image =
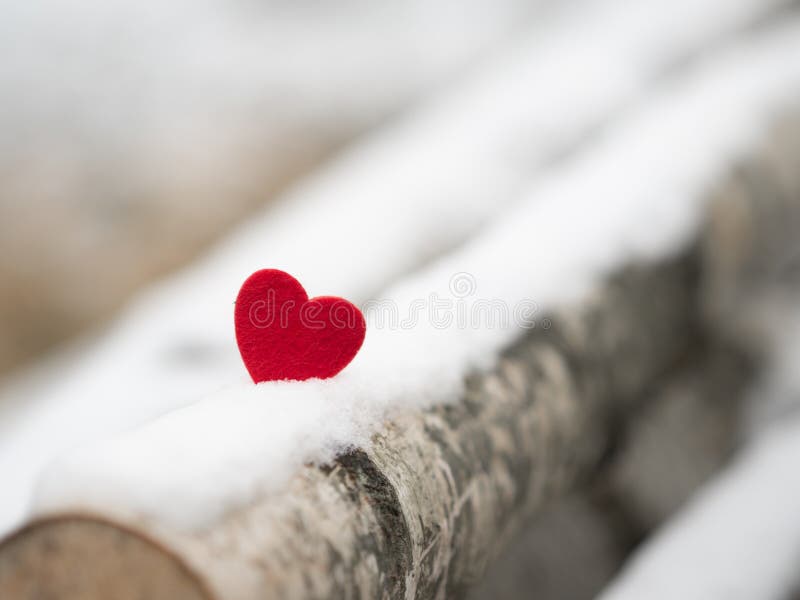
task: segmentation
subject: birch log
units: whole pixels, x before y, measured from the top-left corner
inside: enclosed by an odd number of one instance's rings
[[[150,598],[210,597],[237,600],[259,598],[441,598],[461,595],[530,515],[592,473],[604,458],[614,423],[645,386],[681,357],[695,335],[696,261],[688,255],[663,265],[628,267],[581,308],[553,315],[551,328],[535,330],[507,351],[493,373],[468,380],[468,392],[461,403],[400,415],[376,437],[370,450],[354,450],[329,467],[303,469],[284,493],[231,515],[204,533],[189,535],[144,522],[108,522],[96,515],[66,515],[35,523],[10,538],[0,551],[0,597],[23,598],[44,597],[107,598],[111,589]],[[156,576],[145,575],[155,562],[160,565]]]
[[[525,522],[545,505],[592,477],[609,456],[619,426],[643,392],[686,355],[703,331],[698,308],[701,286],[712,279],[707,269],[716,261],[700,261],[697,250],[691,250],[662,264],[630,265],[604,284],[583,304],[552,314],[550,327],[535,329],[506,351],[491,374],[469,377],[466,396],[459,402],[425,411],[400,413],[375,437],[370,448],[353,450],[328,467],[306,466],[284,491],[230,514],[203,532],[186,533],[130,515],[64,514],[33,522],[0,545],[0,599],[145,598],[250,600],[264,598],[448,598],[461,596]],[[772,148],[771,155],[794,170],[760,171],[772,175],[763,185],[728,188],[728,194],[760,195],[765,189],[784,198],[798,198],[797,177],[781,177],[797,171],[797,159]]]

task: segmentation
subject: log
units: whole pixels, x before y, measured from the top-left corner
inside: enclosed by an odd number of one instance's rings
[[[196,575],[162,545],[135,531],[95,518],[57,518],[51,521],[44,521],[28,532],[24,530],[7,542],[14,550],[0,565],[3,598],[115,598],[119,600],[133,600],[141,598],[156,600],[206,600],[212,597],[203,587]],[[57,561],[48,564],[45,571],[38,571],[44,564],[40,559],[49,555],[59,555]]]
[[[582,307],[553,314],[550,329],[537,328],[506,352],[493,373],[469,378],[464,401],[423,412],[405,412],[385,427],[368,450],[354,450],[327,467],[308,466],[292,480],[285,492],[230,515],[207,532],[189,533],[166,529],[161,524],[92,515],[63,515],[32,523],[8,539],[0,549],[0,597],[108,598],[109,572],[115,573],[114,587],[156,598],[208,597],[235,600],[259,598],[440,598],[461,596],[532,513],[587,478],[603,463],[616,423],[650,382],[679,360],[696,337],[697,253],[691,253],[657,266],[632,266],[620,273]],[[143,576],[143,565],[160,562],[160,577]],[[105,561],[128,566],[105,570]]]
[[[731,338],[768,366],[752,392],[743,424],[748,442],[729,467],[699,493],[688,506],[645,544],[601,597],[605,600],[629,598],[706,598],[719,596],[719,590],[735,590],[742,598],[796,598],[798,593],[795,550],[800,542],[800,530],[796,516],[798,482],[795,458],[798,452],[796,361],[798,353],[798,312],[797,259],[800,254],[800,239],[797,234],[800,222],[800,122],[795,111],[780,118],[764,144],[753,153],[753,160],[740,165],[720,190],[705,238],[705,311],[715,335]],[[702,556],[703,568],[697,569],[697,558]]]
[[[653,529],[680,507],[726,462],[735,446],[739,410],[745,385],[752,378],[753,370],[749,358],[733,347],[720,346],[710,341],[693,350],[674,371],[642,395],[635,410],[625,420],[623,432],[618,435],[614,456],[586,488],[557,501],[537,515],[529,527],[494,561],[481,581],[468,595],[469,600],[514,600],[522,596],[543,600],[592,600],[611,580],[626,558]]]
[[[519,598],[519,589],[540,600],[563,598],[595,598],[614,571],[622,566],[625,556],[684,505],[700,488],[712,480],[736,448],[744,428],[759,430],[786,419],[797,399],[757,397],[754,406],[743,405],[752,423],[742,423],[742,402],[753,381],[754,366],[774,359],[774,343],[796,338],[796,317],[798,302],[797,261],[800,256],[800,213],[798,199],[800,192],[800,120],[791,112],[779,118],[764,142],[714,191],[708,225],[702,237],[702,298],[708,342],[715,346],[687,356],[685,367],[658,386],[658,392],[629,415],[615,458],[598,479],[600,485],[559,503],[541,515],[518,542],[492,568],[470,598]],[[759,588],[750,597],[770,597],[782,585],[787,598],[800,598],[796,583],[776,580],[772,561],[763,573],[727,562],[721,568],[697,570],[691,552],[699,544],[713,545],[717,554],[723,555],[730,540],[719,535],[718,527],[701,531],[697,520],[683,526],[680,550],[667,559],[667,549],[675,544],[674,532],[661,546],[657,537],[650,554],[633,565],[632,572],[643,571],[636,587],[623,576],[609,596],[648,598],[657,596],[676,597],[673,584],[665,594],[664,582],[679,580],[684,593],[706,594],[705,588],[731,587],[731,573],[736,573],[742,586],[755,579]],[[707,513],[727,513],[728,531],[738,531],[751,515],[764,515],[747,500],[747,514],[710,506]],[[759,548],[765,527],[756,525],[751,547]],[[793,529],[787,525],[783,536],[796,546]],[[773,497],[785,496],[787,490],[776,488],[765,492]],[[580,531],[570,530],[575,521],[583,525]],[[749,487],[756,491],[761,484],[754,482]]]
[[[702,347],[702,351],[693,351],[666,379],[636,402],[643,406],[625,421],[629,439],[620,446],[620,459],[609,465],[612,475],[610,491],[604,473],[600,487],[569,501],[550,506],[515,546],[515,554],[504,553],[488,580],[483,582],[470,598],[513,598],[515,590],[524,589],[536,592],[535,598],[561,598],[565,589],[573,597],[590,598],[611,575],[640,536],[641,512],[662,508],[665,501],[680,502],[708,475],[710,465],[719,466],[731,449],[732,437],[718,430],[734,421],[735,389],[747,372],[747,366],[733,349]],[[33,565],[53,542],[82,550],[62,556],[61,568],[47,577],[54,592],[79,585],[74,597],[112,596],[123,598],[112,586],[120,578],[127,583],[122,592],[132,598],[206,598],[204,589],[196,584],[195,575],[168,554],[157,543],[130,530],[121,529],[105,521],[61,518],[45,522],[45,527],[30,530],[24,542],[22,564]],[[101,580],[86,579],[74,580],[74,573],[80,571],[90,563]],[[42,577],[41,573],[20,573],[19,582],[29,585]],[[13,589],[13,597],[28,598],[41,590]],[[655,469],[666,481],[654,482],[650,472]],[[96,546],[97,558],[87,558],[83,553]],[[146,578],[129,578],[131,572],[151,574]],[[609,495],[614,493],[617,504],[609,507]],[[697,453],[698,443],[706,446],[706,452]],[[582,575],[577,580],[573,574],[579,569]],[[670,493],[664,499],[664,485]]]
[[[262,598],[460,598],[526,521],[548,504],[591,479],[610,460],[619,429],[647,389],[679,363],[704,335],[700,301],[711,311],[719,304],[709,269],[716,263],[694,245],[681,255],[660,263],[631,265],[617,273],[581,305],[552,313],[549,328],[536,328],[505,351],[493,372],[468,378],[466,395],[459,403],[397,414],[365,449],[355,449],[328,466],[309,465],[294,477],[285,491],[229,514],[204,531],[185,532],[134,515],[60,514],[33,522],[0,544],[0,598],[84,598],[130,597],[247,600]],[[797,199],[796,177],[770,182],[772,192]],[[761,194],[759,186],[734,189],[741,194]],[[725,320],[714,320],[714,334],[724,335]],[[709,240],[707,228],[697,242]]]

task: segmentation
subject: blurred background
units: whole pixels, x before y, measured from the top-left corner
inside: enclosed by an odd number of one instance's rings
[[[318,2],[170,2],[157,6],[119,0],[99,3],[71,0],[64,2],[3,2],[0,24],[0,132],[0,282],[0,373],[6,373],[85,329],[100,326],[139,286],[184,264],[225,231],[274,199],[277,193],[343,145],[406,110],[484,58],[543,10],[538,3],[519,0],[406,2],[393,6],[355,0],[329,5]]]
[[[790,0],[619,1],[615,0],[409,0],[399,3],[262,0],[135,2],[131,0],[0,0],[0,417],[0,434],[10,439],[28,397],[58,397],[63,376],[79,369],[85,356],[113,355],[120,339],[105,336],[141,302],[159,302],[149,286],[178,281],[220,241],[235,245],[252,233],[248,224],[266,222],[308,197],[371,190],[370,172],[388,188],[397,176],[400,203],[407,188],[434,190],[413,200],[435,213],[446,204],[461,204],[465,219],[438,235],[433,221],[428,241],[419,235],[416,264],[398,265],[393,277],[463,241],[483,224],[506,209],[515,190],[597,141],[647,103],[655,102],[716,56],[786,31],[800,9]],[[471,600],[596,598],[645,539],[678,512],[701,485],[713,479],[761,426],[794,411],[793,356],[768,359],[784,324],[794,322],[797,250],[791,243],[768,244],[765,262],[725,276],[716,287],[744,277],[752,294],[736,299],[737,328],[677,368],[675,377],[654,384],[648,408],[635,415],[635,433],[623,438],[619,457],[597,481],[536,519],[471,593]],[[793,112],[774,115],[772,128],[781,132],[779,177],[798,178],[800,132]],[[753,160],[730,165],[731,177],[710,193],[722,196],[738,185],[769,176],[772,150],[753,147]],[[207,384],[202,375],[187,375],[178,364],[170,377],[193,392]],[[797,222],[780,219],[781,240],[800,239]],[[27,497],[8,498],[9,524],[15,524]],[[770,389],[770,405],[747,402],[754,389]],[[0,477],[10,477],[16,459],[7,448]],[[195,358],[209,349],[189,343],[178,350]],[[782,598],[791,598],[798,581],[781,581]],[[786,546],[800,558],[800,535]],[[393,208],[385,203],[379,210],[391,221]]]

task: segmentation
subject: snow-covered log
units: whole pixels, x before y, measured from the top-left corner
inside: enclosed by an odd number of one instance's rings
[[[791,114],[777,124],[768,140],[755,155],[756,161],[743,165],[720,192],[706,243],[708,312],[713,328],[769,361],[769,365],[750,394],[746,443],[730,466],[706,486],[635,554],[622,573],[601,596],[603,600],[679,598],[704,600],[757,598],[771,600],[793,597],[800,585],[797,567],[800,550],[800,480],[798,466],[800,458],[800,380],[798,370],[800,322],[797,265],[800,254],[800,176],[800,118]]]
[[[525,523],[546,504],[591,478],[606,459],[619,425],[627,419],[638,398],[685,357],[703,333],[698,317],[700,300],[713,305],[712,249],[696,252],[702,242],[716,240],[718,210],[693,249],[672,260],[623,268],[579,306],[551,312],[549,327],[534,329],[507,350],[491,373],[469,377],[463,401],[426,410],[401,410],[366,449],[353,449],[325,467],[306,465],[281,492],[230,513],[205,529],[185,530],[140,515],[68,513],[42,518],[13,535],[0,548],[0,596],[24,599],[69,590],[77,598],[125,597],[250,599],[261,598],[442,598],[460,595]],[[769,190],[783,198],[796,198],[800,188],[794,178],[769,178],[766,187],[738,185],[717,186],[718,207]],[[766,144],[754,164],[769,167],[754,173],[790,175],[795,159]]]
[[[526,191],[546,176],[548,167],[575,153],[599,131],[663,97],[708,95],[691,93],[700,76],[676,83],[664,74],[718,44],[784,4],[785,0],[642,1],[633,6],[609,0],[555,7],[548,17],[473,75],[443,91],[418,110],[360,143],[286,196],[281,207],[253,219],[210,256],[137,298],[108,332],[68,359],[66,368],[37,371],[18,386],[0,390],[0,468],[10,489],[0,496],[0,535],[24,519],[38,474],[51,461],[76,446],[132,428],[240,379],[243,373],[231,334],[229,309],[236,288],[251,271],[264,266],[278,266],[295,274],[314,293],[335,293],[361,303],[432,258],[461,245],[507,209],[522,203]],[[85,261],[80,261],[80,273],[69,273],[68,284],[60,283],[51,268],[36,269],[60,290],[95,290],[91,297],[68,305],[95,315],[87,301],[100,301],[104,290],[119,289]],[[105,248],[92,256],[113,266],[118,259]],[[190,206],[203,206],[199,197],[185,188],[181,195]],[[165,253],[150,244],[134,253],[138,257],[152,249],[161,261]],[[24,219],[12,219],[14,230],[25,234]],[[6,249],[5,257],[29,256],[21,250]],[[43,288],[36,301],[59,297]],[[619,181],[609,197],[617,197],[625,185]],[[215,173],[214,169],[191,168],[192,174]],[[14,310],[36,305],[21,298]],[[13,335],[0,340],[19,350]],[[223,152],[229,162],[240,164],[235,155]],[[333,79],[331,85],[336,90],[347,88]],[[92,419],[72,418],[77,414],[92,414]],[[45,321],[37,320],[39,328],[49,329]],[[481,294],[489,282],[479,281]]]
[[[114,585],[147,597],[214,597],[235,600],[270,597],[445,597],[469,586],[522,523],[550,501],[592,475],[606,456],[618,423],[647,388],[681,359],[698,334],[700,289],[713,278],[713,261],[698,260],[697,249],[708,237],[701,221],[708,201],[727,179],[731,167],[767,136],[767,122],[793,99],[800,84],[796,22],[686,79],[579,156],[565,162],[515,208],[471,242],[390,291],[399,299],[414,298],[423,290],[438,290],[460,264],[474,270],[485,294],[512,302],[533,293],[550,311],[532,331],[417,328],[407,331],[375,331],[358,363],[336,382],[248,386],[241,394],[200,401],[114,440],[104,440],[62,461],[41,480],[39,509],[51,512],[7,540],[0,549],[0,596],[39,597],[53,591],[85,597],[114,595]],[[322,456],[327,443],[340,450],[333,462],[291,470],[295,455],[263,438],[273,415],[288,447],[300,446],[304,458]],[[323,433],[301,413],[285,413],[289,400],[323,410]],[[772,183],[796,197],[792,178]],[[473,369],[462,386],[452,387],[467,366]],[[761,194],[757,186],[734,190],[746,194]],[[345,442],[362,444],[341,452]],[[585,236],[576,248],[572,235]]]
[[[508,350],[491,374],[470,378],[463,402],[424,411],[404,411],[376,437],[368,450],[355,449],[324,468],[309,466],[293,478],[285,491],[218,521],[210,530],[188,533],[137,520],[110,524],[101,515],[65,516],[39,522],[8,540],[0,552],[0,596],[24,599],[49,591],[81,590],[76,597],[91,598],[108,593],[106,578],[116,572],[113,587],[157,599],[175,593],[175,585],[187,587],[186,597],[201,597],[207,588],[213,597],[235,600],[262,598],[449,598],[477,579],[487,563],[539,508],[593,473],[604,456],[614,421],[648,384],[678,359],[692,340],[696,295],[696,264],[685,257],[656,268],[633,267],[618,275],[580,309],[554,314],[551,328],[535,330]],[[158,561],[159,578],[142,577],[143,565]],[[103,560],[131,561],[128,569],[107,569]]]

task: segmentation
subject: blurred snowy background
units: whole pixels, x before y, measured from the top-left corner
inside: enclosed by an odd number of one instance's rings
[[[290,267],[310,288],[369,300],[390,284],[464,244],[501,217],[530,189],[587,150],[602,155],[606,138],[668,113],[669,101],[703,107],[717,85],[728,94],[761,84],[750,72],[764,69],[779,79],[800,76],[800,9],[790,0],[567,0],[413,0],[393,4],[354,0],[336,3],[236,0],[232,2],[0,1],[0,536],[25,519],[42,469],[76,445],[134,427],[239,378],[240,360],[227,342],[232,326],[225,316],[242,274],[264,266]],[[758,375],[745,381],[743,362],[723,352],[713,365],[689,366],[679,380],[660,390],[641,439],[634,439],[607,479],[541,516],[488,574],[473,599],[680,598],[688,585],[698,598],[789,598],[800,585],[800,428],[793,424],[800,356],[791,247],[787,267],[762,286],[741,326],[756,320],[769,359]],[[697,405],[716,433],[712,438],[683,439],[684,419],[697,418]],[[800,148],[800,128],[786,127],[789,147]],[[729,555],[730,547],[752,543],[753,554]],[[780,92],[782,106],[790,106],[799,87]],[[703,159],[676,151],[675,163]],[[672,591],[665,581],[682,580]]]
[[[186,262],[203,247],[341,145],[399,113],[483,59],[542,10],[538,3],[519,0],[407,2],[394,6],[356,0],[329,5],[317,2],[172,2],[156,5],[119,0],[100,3],[71,0],[64,2],[3,2],[0,23],[0,174],[0,278],[4,284],[0,302],[0,373],[109,316],[141,284]]]

